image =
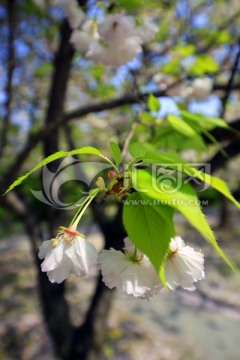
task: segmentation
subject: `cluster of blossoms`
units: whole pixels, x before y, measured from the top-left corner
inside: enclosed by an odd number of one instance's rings
[[[188,100],[192,99],[199,100],[203,100],[209,97],[212,92],[213,88],[213,79],[208,77],[203,77],[194,79],[191,83],[187,84],[183,82],[179,82],[179,79],[173,76],[161,73],[157,73],[153,78],[157,85],[163,90],[167,89],[170,86],[166,93],[170,96],[179,96],[184,98]],[[170,87],[174,84],[177,84],[172,87]]]
[[[44,259],[41,266],[43,272],[47,272],[48,277],[51,282],[61,283],[72,273],[80,277],[87,275],[94,264],[98,263],[102,273],[103,281],[109,288],[116,288],[128,294],[138,298],[147,299],[157,294],[163,287],[156,271],[147,257],[133,246],[128,238],[125,239],[125,253],[112,249],[108,250],[104,250],[98,255],[94,246],[86,240],[81,234],[76,231],[75,223],[70,229],[64,228],[60,228],[57,237],[51,240],[44,241],[40,248],[38,255],[40,259]],[[195,290],[193,283],[204,278],[204,259],[202,253],[194,251],[194,249],[185,245],[183,240],[179,237],[174,237],[171,241],[168,253],[165,262],[165,270],[167,286],[171,290],[175,290],[178,285],[190,291]]]
[[[101,63],[105,65],[119,66],[133,60],[137,54],[142,50],[141,45],[144,43],[152,40],[158,31],[158,27],[150,21],[146,21],[140,26],[136,26],[134,18],[130,16],[127,16],[122,13],[115,13],[106,15],[106,16],[98,21],[94,19],[88,19],[78,5],[76,0],[70,0],[66,2],[65,8],[67,17],[70,25],[73,30],[71,38],[71,42],[76,49],[85,52],[87,57],[97,63]]]
[[[73,273],[78,276],[85,276],[96,262],[98,254],[94,246],[88,241],[84,239],[83,235],[82,235],[72,228],[68,229],[68,228],[61,227],[55,239],[44,241],[39,250],[39,254],[38,255],[40,259],[46,259],[42,262],[41,267],[42,271],[47,273],[49,280],[53,283],[60,283],[69,277],[70,273]]]

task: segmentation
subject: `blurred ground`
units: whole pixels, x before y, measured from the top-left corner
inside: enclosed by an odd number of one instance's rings
[[[100,359],[129,360],[236,360],[240,360],[240,298],[239,275],[233,274],[214,252],[194,231],[177,219],[178,233],[184,236],[186,243],[193,244],[196,249],[201,248],[205,255],[206,279],[197,285],[197,290],[193,293],[179,290],[173,293],[164,292],[148,302],[129,297],[116,291],[112,309],[108,321],[109,325],[108,339],[104,348],[104,355]],[[14,235],[0,240],[1,302],[0,315],[1,319],[0,328],[0,360],[56,360],[41,314],[36,285],[35,273],[29,244],[26,236]],[[89,297],[94,285],[95,273],[90,278],[80,279],[72,276],[67,283],[68,288],[67,299],[72,305],[72,318],[75,324],[80,322],[87,306]],[[240,225],[238,221],[239,214],[234,213],[228,228],[224,230],[215,231],[220,244],[240,268]],[[101,240],[99,234],[93,229],[88,236],[98,247]],[[215,212],[209,211],[208,218],[213,226],[216,222]]]

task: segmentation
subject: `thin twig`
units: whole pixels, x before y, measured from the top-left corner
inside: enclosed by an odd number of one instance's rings
[[[222,100],[222,108],[221,117],[223,117],[225,113],[226,109],[227,102],[230,96],[232,89],[233,81],[234,83],[234,78],[236,74],[240,57],[240,42],[239,40],[238,46],[239,48],[234,62],[228,82],[226,87],[226,91],[224,96]]]
[[[135,121],[131,124],[130,130],[126,138],[124,143],[122,152],[121,161],[122,162],[126,155],[128,150],[129,144],[135,132],[136,128],[138,124],[138,123],[139,122]]]

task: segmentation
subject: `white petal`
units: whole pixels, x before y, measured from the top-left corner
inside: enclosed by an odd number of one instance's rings
[[[189,274],[183,271],[182,270],[178,265],[175,260],[168,260],[165,269],[167,284],[170,290],[174,290],[180,285],[185,289],[190,291],[195,290],[195,286],[193,284],[193,280],[191,274]]]
[[[85,271],[84,273],[81,263],[81,260],[77,254],[72,244],[66,251],[65,253],[71,264],[71,273],[73,273],[78,276],[83,276],[85,275]]]
[[[85,14],[84,13],[79,6],[77,0],[67,0],[65,6],[66,15],[67,15],[70,26],[74,29],[81,25],[85,18]]]
[[[126,270],[122,276],[122,291],[126,292],[127,294],[131,294],[136,297],[144,298],[148,298],[153,296],[153,295],[158,293],[162,287],[160,284],[160,281],[154,269],[152,269],[145,267],[141,264],[133,263],[130,262],[130,266]]]
[[[124,64],[130,61],[134,60],[137,53],[141,51],[141,43],[140,38],[136,37],[132,37],[108,43],[107,46],[103,46],[98,42],[94,42],[90,44],[89,50],[86,55],[96,63],[101,63],[105,65],[119,66]]]
[[[175,236],[177,237],[171,239],[170,246],[170,250],[173,252],[178,251],[176,250],[183,248],[181,247],[185,246],[185,244],[182,238],[178,236]]]
[[[88,274],[91,268],[96,262],[98,254],[95,247],[91,243],[79,236],[76,236],[73,245],[67,250],[66,251],[66,255],[70,258],[71,258],[73,266],[72,270],[76,275],[81,276]]]
[[[185,289],[192,291],[196,289],[193,283],[204,278],[205,277],[204,268],[204,258],[202,253],[196,251],[192,248],[188,246],[184,246],[184,241],[179,237],[175,237],[177,238],[172,239],[170,245],[170,249],[173,253],[166,261],[165,266],[165,270],[167,283],[170,289],[173,290],[179,285]]]
[[[64,247],[65,244],[64,241],[60,241],[57,246],[52,249],[52,250],[47,256],[41,265],[41,268],[43,272],[46,272],[54,270],[60,265],[63,257]]]
[[[103,250],[101,254],[99,254],[98,259],[98,261],[104,274],[116,274],[120,275],[124,272],[128,265],[128,261],[126,257],[121,251],[117,251],[113,249],[109,249],[111,250]]]
[[[52,240],[46,240],[48,241],[44,241],[39,248],[39,252],[38,255],[39,259],[43,259],[48,255],[46,254],[50,253],[53,248],[53,244]]]
[[[105,285],[112,289],[112,288],[116,287],[121,290],[122,288],[122,279],[121,277],[125,270],[127,269],[128,265],[128,261],[123,253],[119,251],[113,250],[115,249],[111,249],[109,250],[103,250],[101,254],[98,257],[98,261],[102,273],[103,281]]]
[[[70,272],[71,268],[72,265],[70,260],[68,257],[64,256],[64,259],[59,267],[54,270],[47,272],[48,277],[51,283],[60,283],[62,282],[69,277]]]
[[[83,31],[78,30],[74,30],[71,36],[70,41],[77,50],[87,51],[91,42],[94,40],[93,37]]]
[[[130,36],[134,34],[134,24],[133,20],[130,16],[126,16],[120,13],[116,13],[114,14],[110,14],[106,16],[105,16],[103,20],[99,22],[99,33],[105,40],[113,42],[116,41],[125,39]]]
[[[122,252],[112,249],[110,250],[104,250],[99,256],[99,262],[102,273],[103,278],[103,282],[110,288],[115,287],[124,292],[133,296],[143,298],[148,298],[159,292],[161,287],[160,282],[155,270],[152,265],[147,258],[144,258],[142,262],[140,263],[133,262],[125,255]]]
[[[134,250],[134,246],[129,237],[125,237],[124,240],[124,250],[125,250],[129,253],[133,252]]]
[[[141,38],[143,42],[148,42],[152,40],[158,32],[159,28],[157,25],[152,22],[148,20],[144,20],[141,26],[137,28],[136,29],[135,33]]]

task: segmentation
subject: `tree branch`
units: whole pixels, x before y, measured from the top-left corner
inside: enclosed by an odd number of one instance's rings
[[[226,88],[224,97],[222,99],[222,111],[220,117],[223,117],[225,113],[227,102],[230,96],[232,90],[232,86],[234,81],[234,78],[238,68],[238,64],[240,57],[240,42],[239,40],[238,47],[238,51],[232,68],[230,77],[229,78]]]
[[[240,153],[240,143],[239,139],[236,139],[222,149],[227,153],[228,157],[224,156],[222,152],[220,151],[219,151],[206,163],[210,164],[211,171],[212,173],[216,171],[218,168],[222,167],[231,159],[236,156]]]
[[[19,154],[14,162],[5,176],[4,185],[6,189],[14,180],[17,176],[21,167],[29,155],[31,151],[35,148],[36,144],[43,140],[55,131],[60,127],[67,123],[71,120],[78,118],[78,119],[91,113],[96,113],[101,111],[114,109],[126,105],[131,105],[136,104],[146,99],[152,93],[155,97],[166,96],[167,91],[178,83],[179,81],[170,86],[164,90],[158,90],[153,92],[149,92],[139,93],[136,95],[128,94],[124,96],[114,99],[106,101],[100,103],[87,105],[80,108],[65,115],[61,118],[35,133],[30,135],[27,141],[25,146]],[[213,90],[224,90],[226,86],[222,85],[215,85]],[[240,84],[233,84],[232,89],[240,89]]]

